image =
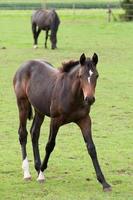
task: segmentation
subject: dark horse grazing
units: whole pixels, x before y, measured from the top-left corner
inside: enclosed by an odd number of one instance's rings
[[[45,44],[45,48],[47,48],[47,42],[49,30],[51,30],[50,38],[52,46],[50,47],[53,49],[57,48],[56,44],[57,42],[57,35],[58,27],[60,23],[60,20],[55,10],[51,10],[39,9],[33,13],[31,21],[32,25],[32,30],[34,41],[34,48],[37,48],[37,43],[38,37],[41,31],[42,30],[46,31]]]
[[[22,167],[24,171],[24,179],[30,179],[31,177],[29,170],[29,167],[26,150],[27,136],[27,131],[26,126],[28,117],[30,120],[32,115],[32,110],[31,105],[34,107],[35,113],[32,126],[30,131],[31,135],[33,149],[35,168],[38,173],[37,181],[44,181],[44,177],[43,173],[47,166],[50,155],[54,148],[55,144],[56,136],[60,126],[72,122],[76,123],[80,128],[89,153],[93,163],[98,180],[102,185],[105,192],[111,190],[111,186],[107,183],[102,172],[100,168],[94,143],[93,144],[91,129],[91,120],[89,114],[91,105],[94,103],[95,99],[94,95],[98,74],[96,67],[98,60],[97,54],[94,54],[92,58],[86,58],[84,54],[82,54],[79,61],[71,61],[62,65],[62,67],[58,69],[54,69],[51,64],[43,60],[31,60],[23,64],[18,70],[15,75],[13,82],[16,95],[19,112],[19,117],[20,123],[18,132],[19,134],[19,140],[21,145],[22,151],[22,156],[23,162]],[[41,162],[38,144],[41,126],[44,120],[45,115],[51,118],[49,138],[46,147],[46,154],[44,159],[42,163]]]

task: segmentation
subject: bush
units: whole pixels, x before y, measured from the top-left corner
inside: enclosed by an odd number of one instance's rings
[[[121,7],[125,10],[125,14],[123,16],[125,19],[129,21],[129,20],[133,20],[133,0],[123,0],[121,3]]]

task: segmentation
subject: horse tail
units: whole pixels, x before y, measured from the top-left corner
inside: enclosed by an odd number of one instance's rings
[[[31,120],[33,117],[33,113],[31,104],[29,103],[28,115],[28,119]]]
[[[36,34],[36,23],[32,22],[32,33],[35,34]]]

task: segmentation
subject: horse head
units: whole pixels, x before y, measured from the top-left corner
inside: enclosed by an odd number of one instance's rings
[[[95,89],[97,81],[98,76],[98,72],[96,68],[96,66],[98,62],[98,57],[96,53],[93,53],[95,54],[91,57],[93,58],[86,58],[85,54],[82,54],[80,58],[80,67],[78,75],[80,80],[80,84],[82,89],[85,103],[90,104],[90,105],[94,103],[95,101]]]
[[[56,43],[57,45],[57,33],[60,22],[60,20],[56,12],[54,11],[56,10],[52,10],[52,16],[53,20],[52,18],[51,29],[51,33],[50,38],[52,46],[50,47],[53,49],[57,48]]]

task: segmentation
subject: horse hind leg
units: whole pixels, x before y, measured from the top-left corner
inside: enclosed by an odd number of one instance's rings
[[[31,134],[32,145],[33,149],[34,161],[36,171],[39,173],[41,165],[40,153],[39,152],[38,142],[40,134],[40,129],[42,124],[44,120],[44,116],[36,112],[35,111],[35,115],[32,125],[30,132]]]
[[[36,33],[36,44],[38,39],[40,32],[41,34],[41,29],[39,27]]]
[[[27,137],[28,133],[26,127],[27,122],[27,118],[29,118],[30,120],[32,112],[31,111],[31,106],[27,99],[25,98],[19,98],[21,99],[17,99],[17,101],[19,112],[19,120],[20,122],[18,132],[19,136],[19,140],[21,147],[22,154],[22,158],[23,162],[22,163],[22,167],[24,175],[24,179],[26,180],[30,180],[31,178],[31,176],[29,170],[29,165],[27,156],[26,147],[27,141]]]
[[[47,43],[49,30],[46,30],[45,41],[45,45],[44,43],[46,49],[47,47]]]
[[[41,167],[38,178],[37,177],[37,181],[42,182],[44,181],[44,176],[43,172],[47,167],[48,161],[51,153],[54,149],[55,145],[55,142],[58,130],[59,130],[59,128],[61,125],[60,121],[57,120],[56,122],[56,119],[51,119],[50,130],[50,132],[48,142],[46,146],[46,154],[41,166]]]
[[[32,23],[32,30],[34,42],[34,47],[36,50],[37,46],[37,41],[38,37],[37,36],[37,32],[36,28],[37,28],[35,23]]]

